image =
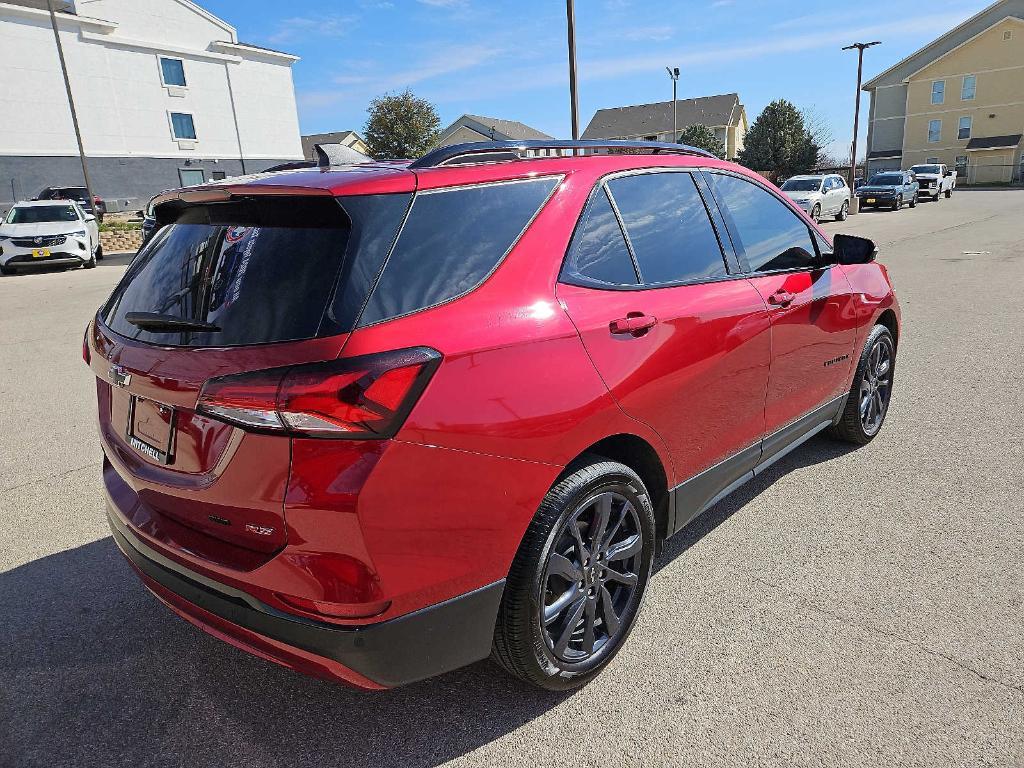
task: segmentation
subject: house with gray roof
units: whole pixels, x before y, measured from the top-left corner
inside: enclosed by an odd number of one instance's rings
[[[582,139],[622,139],[662,141],[675,143],[679,137],[673,135],[673,102],[669,100],[657,103],[609,108],[598,110],[582,135]],[[676,123],[678,133],[690,125],[700,124],[711,128],[726,148],[728,159],[734,159],[742,148],[748,125],[745,109],[737,93],[678,100],[676,104]]]
[[[449,146],[461,143],[488,141],[505,141],[544,140],[554,138],[549,135],[517,121],[468,114],[464,114],[442,131],[438,146]]]

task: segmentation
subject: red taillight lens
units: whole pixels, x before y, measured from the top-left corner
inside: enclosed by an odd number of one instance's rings
[[[440,353],[428,348],[421,347],[333,361],[226,376],[210,380],[204,386],[197,405],[197,411],[247,428],[327,438],[386,438],[394,435],[422,392],[441,359]]]

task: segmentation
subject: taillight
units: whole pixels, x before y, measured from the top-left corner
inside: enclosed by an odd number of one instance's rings
[[[264,370],[215,378],[206,382],[198,399],[197,412],[252,430],[278,432],[312,437],[362,439],[391,437],[396,433],[424,389],[441,359],[440,353],[425,346],[326,362]]]
[[[90,321],[87,325],[83,336],[82,355],[84,361],[87,365],[91,365],[91,353],[89,345],[89,334],[92,323]]]

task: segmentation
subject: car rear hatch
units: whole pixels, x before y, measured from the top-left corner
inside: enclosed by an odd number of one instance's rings
[[[249,570],[271,559],[287,542],[284,506],[291,456],[291,436],[244,420],[253,409],[235,408],[233,419],[199,403],[205,390],[252,372],[295,370],[299,366],[335,360],[341,353],[371,284],[408,206],[409,194],[375,194],[336,198],[330,194],[291,196],[278,191],[271,196],[235,194],[210,201],[170,199],[156,209],[162,227],[138,255],[87,331],[85,353],[97,377],[98,417],[106,455],[105,484],[116,508],[138,531],[172,549],[231,568]]]

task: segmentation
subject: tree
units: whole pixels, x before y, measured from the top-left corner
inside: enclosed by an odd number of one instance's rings
[[[849,164],[849,158],[836,163],[836,158],[832,157],[827,149],[834,141],[834,135],[827,118],[814,106],[800,110],[807,131],[811,138],[818,147],[818,152],[815,165],[816,168],[831,168]]]
[[[708,151],[720,159],[725,159],[726,153],[726,147],[717,137],[712,129],[702,124],[696,124],[686,127],[680,134],[678,143],[691,146]]]
[[[399,159],[420,157],[435,145],[439,136],[440,120],[434,107],[431,103],[414,95],[409,89],[401,93],[384,95],[374,99],[367,110],[369,115],[364,131],[364,135],[372,156],[377,159]]]
[[[787,100],[781,99],[770,103],[754,122],[744,139],[744,147],[738,158],[739,162],[749,168],[766,173],[773,182],[792,175],[811,171],[815,166],[820,148],[806,128],[803,117],[797,108]]]

